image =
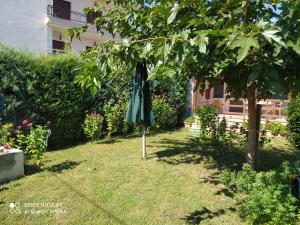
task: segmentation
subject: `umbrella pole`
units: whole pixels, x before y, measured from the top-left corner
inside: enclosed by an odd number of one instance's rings
[[[142,134],[143,132],[142,137],[143,135],[142,140],[142,145],[143,155],[143,159],[146,159],[147,158],[146,145],[146,129],[144,124],[143,126],[143,130]]]

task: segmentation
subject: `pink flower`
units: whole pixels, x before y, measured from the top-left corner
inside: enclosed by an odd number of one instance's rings
[[[7,143],[3,145],[4,149],[8,149],[9,147],[9,143],[8,145]]]
[[[22,129],[22,126],[20,125],[18,126],[17,127],[18,130]]]
[[[33,123],[28,123],[27,125],[28,127],[32,127]]]
[[[24,125],[28,123],[28,121],[27,120],[23,120],[22,123]]]

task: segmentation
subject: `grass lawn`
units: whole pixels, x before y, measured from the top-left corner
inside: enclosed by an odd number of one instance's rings
[[[148,138],[149,159],[144,162],[141,158],[141,137],[120,138],[113,143],[90,143],[67,149],[46,153],[45,158],[45,168],[41,171],[30,168],[29,175],[21,179],[0,186],[0,224],[12,225],[17,224],[55,225],[64,224],[80,225],[87,224],[138,224],[164,225],[189,224],[243,224],[234,209],[234,200],[217,181],[218,175],[222,169],[239,169],[244,161],[245,157],[245,152],[238,150],[225,150],[221,147],[200,143],[184,128],[176,131],[158,134]],[[277,166],[284,160],[297,160],[297,153],[284,139],[275,139],[260,153],[260,169],[266,169]],[[26,214],[25,210],[48,210],[54,208],[38,206],[31,208],[25,203],[61,203],[55,210],[63,210],[55,213],[42,211],[39,215]],[[11,214],[8,207],[11,202],[20,203],[21,214]]]

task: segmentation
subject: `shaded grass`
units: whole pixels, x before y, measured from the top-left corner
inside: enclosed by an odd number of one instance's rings
[[[29,176],[0,186],[0,224],[33,224],[39,225],[48,224],[138,224],[168,224],[172,225],[181,224],[243,224],[234,210],[234,199],[218,181],[219,174],[223,169],[238,170],[245,161],[245,152],[238,149],[227,150],[220,145],[212,145],[208,142],[204,143],[189,134],[186,129],[163,133],[148,137],[149,160],[141,160],[141,137],[121,138],[114,142],[89,143],[75,147],[47,153],[45,157],[45,165],[43,169],[28,172]],[[265,150],[261,151],[264,169],[275,166],[285,159],[295,160],[297,153],[285,140],[275,140]],[[65,214],[53,214],[35,215],[25,214],[23,211],[19,214],[10,214],[8,205],[12,202],[19,202],[22,210],[26,210],[25,203],[61,203],[61,208],[65,210]]]

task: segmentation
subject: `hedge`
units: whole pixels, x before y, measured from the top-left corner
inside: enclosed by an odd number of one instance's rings
[[[288,132],[288,136],[290,140],[294,143],[297,148],[300,148],[300,95],[299,95],[294,99],[292,99],[288,106],[288,127],[287,125]]]
[[[83,137],[82,123],[83,125],[86,110],[93,111],[103,111],[103,107],[107,101],[111,101],[115,102],[119,99],[129,99],[133,77],[129,76],[103,78],[103,84],[94,98],[89,91],[84,91],[73,81],[78,72],[81,65],[80,58],[72,54],[60,54],[44,56],[40,55],[34,55],[30,53],[13,49],[0,45],[0,117],[6,121],[13,122],[16,126],[24,119],[30,120],[37,124],[45,124],[51,120],[51,126],[52,134],[49,140],[49,145],[56,148],[75,143]],[[167,100],[177,115],[177,124],[181,123],[185,113],[187,86],[188,78],[175,74],[174,76],[152,81],[151,90],[153,96],[160,96]],[[169,123],[165,129],[172,127]],[[119,131],[115,133],[123,133]]]
[[[88,108],[93,100],[89,93],[83,91],[73,82],[76,75],[75,67],[76,69],[79,63],[79,59],[73,55],[36,56],[25,52],[21,52],[0,45],[0,94],[2,97],[3,104],[2,116],[4,120],[13,122],[17,124],[25,118],[38,124],[45,124],[51,120],[51,126],[52,134],[49,141],[50,146],[57,147],[72,143],[80,138],[82,131],[81,127],[84,117],[84,110]]]

